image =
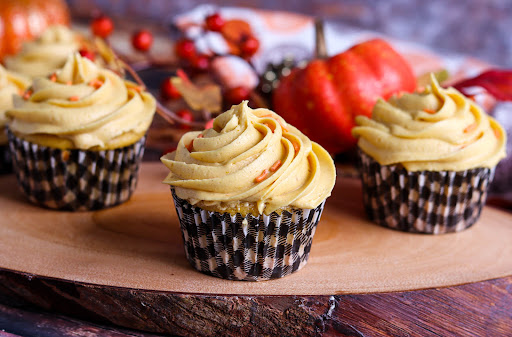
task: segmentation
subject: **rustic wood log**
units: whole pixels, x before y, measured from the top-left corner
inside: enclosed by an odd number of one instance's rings
[[[512,319],[512,214],[486,207],[478,224],[462,233],[436,236],[409,234],[382,228],[366,221],[361,203],[361,190],[356,179],[340,178],[328,202],[315,236],[310,260],[304,269],[282,279],[264,282],[237,282],[223,280],[198,273],[188,264],[183,249],[179,227],[168,187],[160,183],[167,171],[160,163],[144,163],[138,188],[131,201],[120,206],[97,212],[70,213],[45,210],[29,204],[16,189],[13,175],[0,179],[0,302],[16,307],[29,305],[98,323],[109,324],[156,333],[170,333],[185,336],[250,336],[273,335],[301,336],[468,335],[512,335]]]
[[[98,286],[69,282],[2,270],[0,274],[0,301],[14,306],[37,305],[46,309],[105,324],[114,324],[134,329],[187,336],[358,336],[507,336],[512,334],[512,277],[508,277],[453,287],[405,292],[325,296],[229,296],[186,294]],[[76,329],[82,331],[93,331],[102,336],[119,336],[109,330],[121,333],[113,327],[104,332],[90,322],[64,324],[59,316],[47,321],[65,336]],[[38,322],[38,318],[29,315],[24,321],[34,324]],[[0,310],[0,317],[6,317],[6,310]]]
[[[32,336],[43,337],[66,337],[89,336],[116,337],[157,337],[157,335],[139,331],[123,329],[111,326],[103,326],[87,322],[52,313],[26,309],[16,308],[3,305],[0,305],[0,337]]]

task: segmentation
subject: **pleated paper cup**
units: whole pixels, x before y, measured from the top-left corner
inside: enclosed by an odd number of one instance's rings
[[[280,214],[274,212],[269,215],[247,215],[223,213],[208,211],[195,206],[177,196],[173,188],[171,188],[177,213],[179,218],[186,255],[191,265],[200,272],[213,276],[230,280],[259,281],[280,278],[299,270],[306,265],[309,255],[314,234],[322,213],[325,201],[314,209],[297,209],[290,212],[284,211]]]
[[[14,169],[20,189],[30,201],[40,206],[53,209],[72,211],[83,211],[96,210],[111,207],[127,201],[131,196],[137,184],[139,167],[144,153],[145,136],[130,146],[111,150],[93,151],[75,149],[65,150],[42,146],[27,141],[15,136],[12,132],[8,131],[10,151]]]
[[[9,149],[8,145],[0,145],[0,174],[5,174],[12,173],[12,162],[10,156]]]
[[[429,171],[409,172],[400,165],[381,165],[359,149],[359,163],[363,192],[363,201],[366,213],[372,221],[382,226],[407,232],[434,234],[438,234],[462,231],[474,225],[478,220],[486,200],[488,188],[493,178],[494,169],[484,168],[478,168],[461,171]]]

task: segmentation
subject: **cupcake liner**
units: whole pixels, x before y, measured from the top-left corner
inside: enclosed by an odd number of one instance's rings
[[[273,279],[283,277],[300,269],[307,263],[315,230],[322,213],[325,201],[314,209],[298,209],[291,212],[285,211],[280,214],[274,212],[269,215],[251,215],[243,216],[238,213],[234,215],[203,210],[178,197],[172,187],[171,189],[176,209],[179,219],[187,258],[193,267],[206,274],[225,279],[233,280],[256,281]]]
[[[497,164],[494,179],[490,186],[489,191],[490,195],[504,199],[512,203],[512,102],[498,102],[491,112],[493,116],[502,126],[505,130],[508,136],[505,148],[506,148],[506,157]]]
[[[3,174],[12,173],[12,162],[10,156],[9,149],[8,145],[0,145],[0,174]]]
[[[8,131],[9,143],[13,165],[20,188],[30,201],[41,206],[54,209],[73,211],[80,211],[95,210],[115,206],[128,200],[135,188],[137,183],[139,167],[144,152],[145,136],[135,143],[129,146],[113,150],[91,151],[75,149],[65,150],[42,146],[27,141],[15,136],[12,132]]]
[[[484,168],[478,168],[462,171],[429,171],[409,172],[400,165],[381,165],[372,158],[360,150],[359,155],[359,162],[363,192],[363,200],[366,213],[370,219],[380,225],[402,231],[420,233],[437,234],[461,231],[471,226],[479,219],[481,211],[486,199],[488,187],[493,178],[494,169]]]

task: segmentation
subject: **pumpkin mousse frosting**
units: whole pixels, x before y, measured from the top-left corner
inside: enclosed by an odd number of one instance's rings
[[[174,187],[177,196],[203,209],[219,212],[249,214],[269,214],[274,211],[280,212],[286,209],[311,209],[317,207],[331,194],[335,181],[335,169],[333,161],[329,154],[318,144],[309,140],[306,136],[275,113],[266,109],[250,109],[245,101],[218,116],[214,121],[213,128],[198,132],[188,132],[181,138],[175,151],[160,158],[170,171],[164,182]]]
[[[47,77],[36,77],[31,87],[21,96],[14,96],[14,108],[7,111],[8,127],[16,136],[40,145],[64,149],[101,150],[118,148],[131,145],[143,137],[150,125],[156,108],[156,102],[154,97],[132,82],[124,80],[113,72],[98,66],[78,53],[70,54],[63,68]]]
[[[479,167],[493,168],[505,155],[506,134],[501,126],[475,103],[453,88],[442,88],[432,75],[431,84],[422,92],[394,96],[388,101],[378,100],[374,107],[371,119],[360,115],[355,119],[358,126],[353,129],[353,134],[358,140],[358,147],[382,165],[401,164],[409,171],[462,171]]]
[[[8,71],[0,65],[0,145],[7,144],[7,136],[4,131],[7,121],[5,114],[5,111],[13,107],[13,95],[17,95],[23,92],[27,88],[30,83],[30,80],[21,75]]]
[[[5,58],[5,64],[7,69],[23,74],[30,77],[45,76],[63,66],[67,59],[68,55],[78,50],[80,46],[78,35],[65,26],[58,25],[47,28],[36,40],[24,43],[20,52],[14,56]]]

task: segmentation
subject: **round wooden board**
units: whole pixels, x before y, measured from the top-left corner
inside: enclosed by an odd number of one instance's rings
[[[29,204],[17,189],[14,175],[0,177],[0,302],[13,306],[33,306],[101,323],[114,324],[139,330],[193,336],[287,335],[292,336],[340,335],[345,336],[425,334],[506,335],[512,332],[512,275],[512,249],[509,241],[512,236],[512,214],[486,207],[478,224],[463,233],[435,236],[402,233],[379,227],[366,221],[361,204],[361,190],[358,180],[340,177],[327,205],[316,233],[309,262],[304,269],[283,279],[263,282],[239,282],[222,280],[196,272],[185,258],[180,231],[168,186],[160,184],[167,171],[160,163],[143,163],[138,189],[130,201],[118,207],[96,212],[71,213],[46,210]]]
[[[339,178],[332,195],[328,200],[314,239],[309,262],[303,270],[282,279],[264,282],[240,282],[223,280],[198,273],[189,264],[185,257],[178,223],[168,186],[161,183],[166,173],[165,167],[158,163],[144,163],[142,169],[138,188],[131,200],[123,205],[102,211],[69,213],[42,209],[26,202],[18,190],[13,176],[1,177],[0,185],[0,268],[60,279],[100,285],[184,293],[253,295],[325,295],[412,290],[452,286],[512,275],[512,214],[488,207],[484,209],[479,223],[462,233],[435,236],[404,233],[383,228],[368,222],[363,213],[359,181]]]

